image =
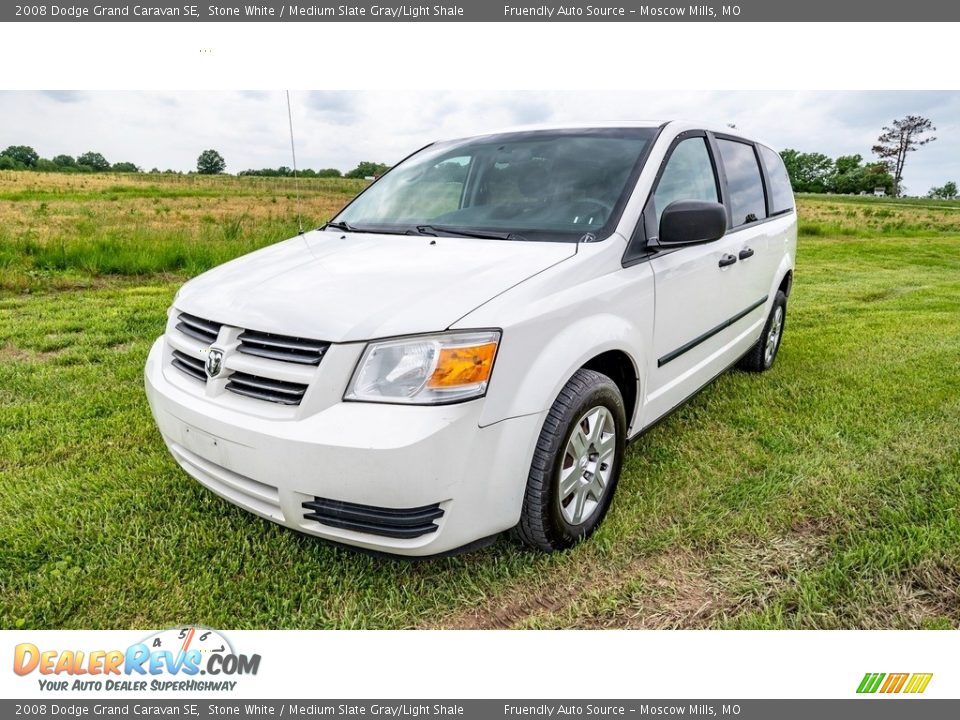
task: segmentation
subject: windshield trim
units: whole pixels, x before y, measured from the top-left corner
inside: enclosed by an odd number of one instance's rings
[[[605,224],[593,231],[558,231],[517,228],[509,233],[530,241],[577,243],[585,241],[593,243],[602,242],[615,234],[627,204],[635,191],[637,182],[655,145],[667,123],[656,126],[624,126],[561,128],[486,134],[429,143],[409,154],[388,169],[341,208],[328,222],[337,222],[341,215],[363,195],[395,169],[422,152],[442,142],[456,143],[480,139],[494,141],[499,138],[519,139],[568,135],[576,136],[603,135],[613,136],[650,131],[650,137],[641,151]],[[385,234],[408,234],[415,226],[384,223],[364,223],[364,228],[380,230]],[[506,233],[503,227],[465,226],[464,231]],[[452,233],[447,237],[461,239],[463,238]],[[517,239],[502,238],[515,243]],[[494,241],[501,238],[489,238]],[[590,235],[593,239],[585,240]]]

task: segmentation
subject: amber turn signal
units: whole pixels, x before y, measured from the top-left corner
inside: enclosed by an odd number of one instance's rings
[[[464,385],[471,385],[488,381],[497,347],[497,343],[492,342],[480,345],[463,347],[446,347],[441,349],[436,368],[426,385],[430,388],[446,388]]]

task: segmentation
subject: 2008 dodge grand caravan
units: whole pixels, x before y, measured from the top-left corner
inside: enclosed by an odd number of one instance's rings
[[[727,129],[715,130],[683,121],[537,128],[434,143],[411,155],[367,188],[323,227],[227,263],[187,283],[175,297],[165,334],[152,347],[145,371],[147,395],[159,429],[175,459],[193,478],[229,501],[294,530],[369,549],[411,556],[433,555],[471,546],[511,528],[524,543],[545,550],[563,549],[594,532],[614,497],[626,443],[734,364],[753,372],[770,368],[780,345],[792,280],[797,228],[791,185],[777,152]]]

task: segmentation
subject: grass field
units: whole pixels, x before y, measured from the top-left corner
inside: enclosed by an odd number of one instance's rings
[[[547,556],[527,552],[506,539],[473,554],[421,563],[367,557],[284,530],[221,501],[187,477],[168,456],[150,418],[140,376],[148,348],[161,329],[174,291],[187,275],[293,232],[293,184],[278,180],[137,178],[0,173],[0,628],[156,628],[189,621],[222,628],[575,627],[880,628],[960,628],[960,203],[801,197],[802,237],[785,338],[776,367],[763,377],[730,372],[630,448],[614,508],[595,538],[567,553]],[[344,181],[312,181],[303,187],[308,225],[324,219],[360,187]]]

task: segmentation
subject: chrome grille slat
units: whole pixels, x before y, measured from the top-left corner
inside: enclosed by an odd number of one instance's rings
[[[173,350],[173,356],[172,365],[186,374],[199,380],[204,382],[207,380],[203,361],[192,357],[178,350]]]
[[[301,364],[315,365],[319,364],[320,359],[289,352],[284,352],[243,344],[238,349],[239,352],[246,354],[284,362],[291,362]]]
[[[299,405],[307,389],[306,385],[270,379],[235,371],[230,377],[226,386],[226,390],[245,396],[277,403],[289,405]]]
[[[216,341],[220,331],[221,325],[183,312],[178,315],[178,323],[175,329],[190,337],[206,344],[212,344]]]
[[[275,347],[285,349],[296,350],[304,352],[325,352],[328,346],[327,344],[314,341],[281,338],[283,336],[272,336],[261,333],[253,334],[248,331],[241,334],[238,338],[243,342],[249,342],[270,347]]]
[[[279,397],[271,393],[266,392],[233,384],[228,384],[227,389],[236,394],[256,399],[287,405],[299,405],[301,399]]]
[[[240,344],[238,348],[239,352],[269,359],[301,364],[318,365],[329,346],[327,342],[250,330],[246,330],[239,336]]]
[[[241,373],[235,373],[230,377],[231,381],[254,387],[261,390],[278,392],[291,395],[300,396],[304,394],[306,387],[294,384],[281,381],[277,381]]]

